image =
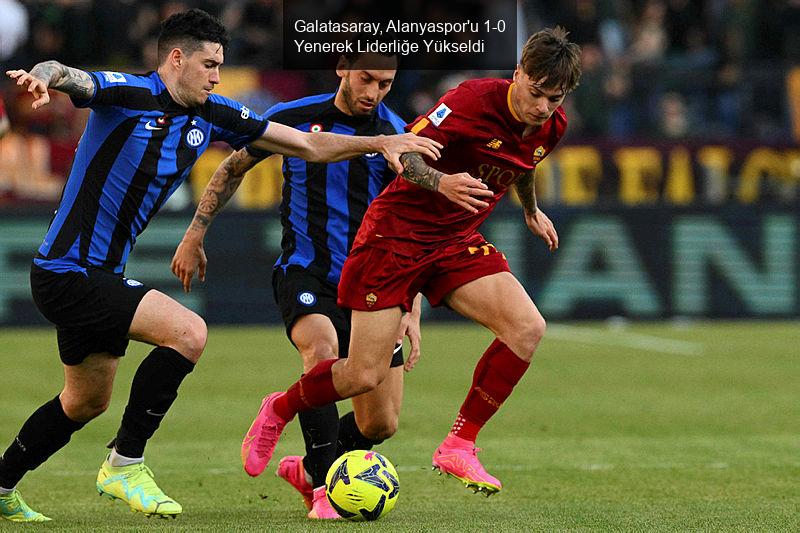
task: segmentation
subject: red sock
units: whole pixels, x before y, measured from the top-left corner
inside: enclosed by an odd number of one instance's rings
[[[503,343],[496,339],[485,352],[477,364],[473,377],[472,387],[460,409],[459,414],[450,432],[461,438],[474,442],[479,431],[494,414],[508,397],[528,368],[530,363],[522,360]]]
[[[274,402],[273,407],[276,413],[285,420],[290,420],[299,412],[326,405],[343,399],[335,389],[333,382],[331,367],[336,363],[338,359],[329,359],[319,363],[290,387],[283,396],[278,397]]]

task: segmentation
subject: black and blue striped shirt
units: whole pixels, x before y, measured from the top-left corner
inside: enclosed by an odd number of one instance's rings
[[[77,107],[90,107],[91,111],[57,210],[34,262],[38,266],[55,272],[84,271],[90,267],[121,273],[138,236],[167,199],[188,176],[192,167],[212,141],[224,141],[237,149],[256,139],[267,129],[268,121],[236,101],[212,93],[203,105],[191,109],[180,106],[172,99],[156,71],[145,75],[101,71],[90,73],[95,85],[95,95],[89,100],[72,100]]]
[[[283,229],[281,246],[282,252],[274,267],[286,270],[291,264],[307,269],[334,284],[338,284],[342,267],[369,204],[396,176],[379,152],[336,163],[313,163],[294,157],[284,157],[283,168],[284,183],[280,210]],[[405,122],[382,102],[369,116],[348,116],[334,105],[335,94],[321,94],[275,105],[264,114],[268,119],[293,127],[303,132],[322,131],[348,135],[390,135],[403,132]],[[248,147],[248,151],[255,156],[265,157],[267,153]]]

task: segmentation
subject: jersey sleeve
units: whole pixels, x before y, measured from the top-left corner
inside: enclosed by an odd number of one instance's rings
[[[446,93],[426,115],[421,115],[410,124],[405,127],[407,131],[430,138],[439,142],[445,146],[466,137],[474,129],[475,115],[476,110],[481,109],[482,104],[474,91],[462,84]]]
[[[76,108],[94,108],[98,106],[129,106],[139,99],[145,99],[149,102],[152,97],[149,82],[146,78],[126,73],[110,71],[90,71],[89,74],[94,84],[94,94],[90,99],[85,99],[69,96]]]
[[[235,149],[239,149],[261,136],[269,125],[269,120],[251,110],[239,102],[217,95],[210,95],[208,104],[211,109],[211,121],[212,125],[211,140],[225,142]]]
[[[276,118],[276,115],[286,108],[286,103],[282,102],[276,104],[271,107],[264,113],[264,117],[268,120],[272,121],[273,120],[280,123],[293,126],[293,124],[287,124],[286,120],[281,120],[280,117]],[[249,154],[255,157],[264,159],[274,154],[272,152],[254,147],[249,144],[245,148]]]

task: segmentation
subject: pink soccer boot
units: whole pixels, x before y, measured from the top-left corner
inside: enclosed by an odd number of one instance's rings
[[[300,493],[303,498],[305,506],[312,511],[313,503],[313,488],[306,478],[306,474],[301,456],[286,456],[281,459],[275,475],[285,480]]]
[[[334,510],[329,501],[326,494],[326,487],[324,486],[313,489],[313,500],[312,507],[307,516],[311,519],[338,519],[342,517]]]
[[[467,488],[471,488],[475,492],[484,492],[487,497],[500,491],[503,486],[499,480],[487,473],[477,457],[478,448],[474,447],[474,443],[449,434],[434,453],[432,461],[433,468],[450,475],[462,481]]]
[[[283,419],[274,411],[273,404],[276,399],[285,393],[276,391],[263,399],[261,407],[257,416],[251,425],[242,442],[241,457],[244,468],[249,475],[254,477],[260,475],[269,463],[281,434],[288,421]]]

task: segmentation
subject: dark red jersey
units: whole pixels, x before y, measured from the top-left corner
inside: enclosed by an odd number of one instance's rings
[[[397,253],[413,256],[434,248],[482,240],[477,230],[512,184],[551,152],[564,133],[567,122],[565,113],[561,107],[537,130],[523,137],[526,124],[516,117],[511,104],[512,81],[500,79],[480,79],[467,81],[446,93],[428,114],[419,117],[405,128],[411,132],[431,138],[443,144],[442,157],[437,161],[425,160],[431,167],[447,174],[466,172],[486,183],[495,194],[489,198],[480,198],[490,205],[476,213],[470,213],[438,192],[427,190],[398,176],[370,205],[353,246],[367,245],[391,250]]]

